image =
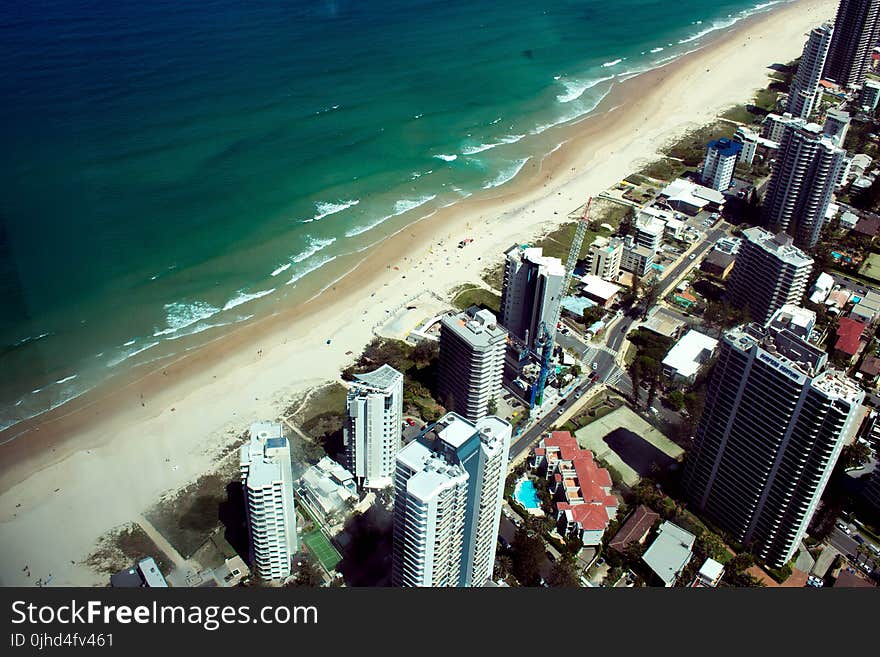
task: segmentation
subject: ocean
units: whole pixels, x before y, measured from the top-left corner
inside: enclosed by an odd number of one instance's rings
[[[615,84],[707,44],[713,34],[779,2],[664,0],[340,0],[246,3],[227,0],[8,0],[0,5],[0,177],[0,430],[57,406],[130,367],[193,348],[233,326],[294,300],[306,280],[319,279],[333,260],[363,250],[440,207],[508,184],[527,161],[558,147],[546,130],[590,113]]]

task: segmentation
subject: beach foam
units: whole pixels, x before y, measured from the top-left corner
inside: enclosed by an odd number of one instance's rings
[[[514,165],[513,165],[503,170],[491,181],[483,185],[483,189],[491,189],[505,184],[516,177],[531,157],[527,157],[517,161]]]
[[[274,292],[276,288],[271,288],[271,289],[249,294],[241,291],[234,297],[228,301],[227,301],[222,310],[226,311],[253,300],[261,298]]]
[[[182,329],[217,314],[221,309],[202,301],[197,301],[192,303],[180,302],[175,302],[165,305],[167,328],[154,330],[153,338],[173,334]]]
[[[316,214],[310,219],[303,220],[303,223],[310,223],[314,221],[318,221],[326,217],[343,211],[360,203],[359,199],[344,201],[334,203],[328,202],[319,202],[315,204]]]
[[[613,80],[615,76],[611,75],[602,77],[585,80],[563,80],[562,83],[566,91],[563,94],[557,95],[557,100],[561,103],[568,103],[578,99],[588,90],[603,82]]]

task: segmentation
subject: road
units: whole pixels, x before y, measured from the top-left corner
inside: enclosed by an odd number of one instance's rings
[[[861,560],[858,551],[859,544],[855,539],[859,532],[853,532],[853,535],[848,535],[836,526],[826,541],[830,544],[844,555],[849,557],[853,561],[857,563]],[[875,553],[871,553],[865,560],[869,571],[880,567],[880,558]],[[866,541],[865,544],[870,546],[870,542]]]
[[[589,374],[593,364],[597,365],[593,371],[598,375],[596,381],[611,384],[626,395],[632,396],[632,384],[626,372],[620,369],[615,362],[616,352],[620,350],[635,318],[624,316],[613,324],[605,334],[603,344],[585,343],[572,330],[567,333],[556,332],[556,342],[563,347],[580,355],[586,362]],[[553,407],[535,424],[513,441],[509,453],[510,461],[513,461],[534,444],[544,432],[551,428],[570,400],[576,397],[577,393],[588,389],[594,384],[592,380],[588,380]],[[685,257],[668,272],[661,282],[661,300],[673,289],[677,281],[699,262],[700,258],[713,247],[715,242],[726,233],[728,227],[723,221],[709,231],[704,239],[692,252],[695,257]]]

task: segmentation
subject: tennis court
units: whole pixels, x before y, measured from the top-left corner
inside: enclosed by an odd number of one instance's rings
[[[302,536],[303,542],[311,553],[318,559],[323,567],[329,571],[333,570],[341,560],[341,556],[320,530],[314,530]]]

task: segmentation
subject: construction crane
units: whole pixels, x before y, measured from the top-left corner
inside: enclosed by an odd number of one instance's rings
[[[589,197],[578,222],[568,256],[565,265],[565,274],[560,290],[559,302],[555,307],[552,323],[553,333],[549,331],[545,322],[541,322],[539,335],[536,341],[536,351],[540,344],[540,361],[541,365],[537,384],[533,386],[530,404],[530,408],[534,408],[536,402],[539,406],[543,401],[543,395],[549,373],[550,363],[555,341],[554,336],[560,320],[562,300],[568,292],[590,220],[590,208],[593,197]]]

